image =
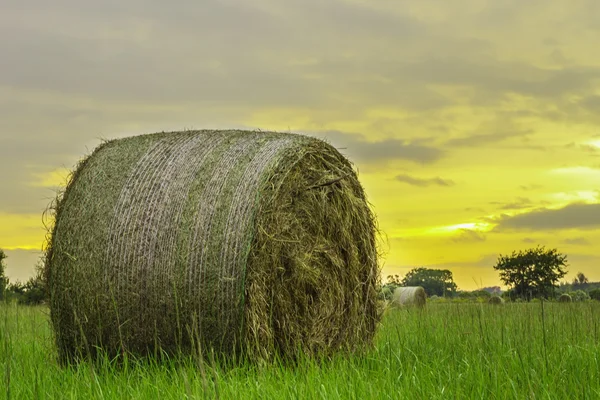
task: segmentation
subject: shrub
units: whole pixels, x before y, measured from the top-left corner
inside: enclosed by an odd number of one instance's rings
[[[586,292],[582,290],[576,290],[576,291],[569,293],[571,297],[574,302],[582,302],[590,300],[590,297],[587,292]]]
[[[598,288],[590,291],[589,294],[590,298],[594,300],[600,301],[600,288]]]

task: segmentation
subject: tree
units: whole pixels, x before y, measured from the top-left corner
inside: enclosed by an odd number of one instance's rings
[[[424,288],[428,296],[453,296],[457,289],[457,286],[454,282],[452,272],[448,270],[422,268],[416,268],[408,272],[401,282],[403,286],[420,286]]]
[[[572,283],[573,289],[577,290],[578,289],[582,289],[588,286],[589,280],[582,272],[578,272]]]
[[[8,283],[8,279],[5,275],[5,266],[4,261],[7,257],[3,250],[1,248],[0,251],[0,300],[4,299],[4,295],[5,289]]]
[[[43,303],[47,298],[47,289],[43,273],[43,266],[41,262],[38,262],[35,267],[36,272],[34,276],[30,278],[24,283],[17,281],[8,285],[5,293],[7,299],[15,299],[19,304],[30,305],[35,305]]]
[[[400,275],[395,274],[397,275],[389,275],[387,276],[387,280],[388,284],[393,284],[398,286],[402,284],[401,283],[402,280],[400,276]]]
[[[536,297],[548,297],[554,294],[558,282],[566,273],[566,255],[559,254],[556,248],[547,250],[543,247],[538,247],[524,251],[514,252],[509,256],[500,256],[496,264],[493,268],[500,272],[500,277],[503,282],[512,289],[515,296],[529,300]]]
[[[35,267],[36,275],[32,277],[24,284],[25,294],[22,303],[32,305],[36,304],[40,304],[46,300],[47,296],[47,290],[46,283],[44,279],[44,269],[43,261],[41,260],[36,263]]]

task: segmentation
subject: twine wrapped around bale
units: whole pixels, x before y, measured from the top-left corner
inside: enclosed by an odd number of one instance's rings
[[[351,163],[327,142],[301,135],[272,132],[227,131],[184,131],[142,135],[105,142],[79,163],[54,207],[54,222],[46,253],[46,275],[49,288],[51,318],[61,361],[96,355],[99,348],[111,356],[127,353],[144,356],[157,351],[176,353],[194,351],[196,344],[229,355],[247,355],[252,359],[293,358],[299,350],[308,355],[327,356],[337,351],[363,349],[371,344],[379,318],[376,289],[380,274],[377,257],[375,219]]]
[[[415,307],[421,308],[425,306],[427,297],[424,288],[420,286],[414,287],[397,287],[394,291],[392,296],[391,305],[398,308]]]

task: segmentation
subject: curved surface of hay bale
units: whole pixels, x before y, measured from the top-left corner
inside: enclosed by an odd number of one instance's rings
[[[45,271],[49,289],[51,318],[61,361],[96,354],[96,346],[113,356],[125,352],[144,356],[158,349],[171,353],[190,350],[198,337],[201,344],[226,354],[248,354],[251,359],[267,359],[276,354],[291,358],[299,350],[309,355],[327,355],[339,350],[352,350],[370,346],[378,321],[376,288],[380,273],[377,259],[375,219],[351,163],[329,144],[303,135],[268,132],[228,131],[187,131],[142,135],[105,142],[79,163],[63,193],[56,199],[52,232],[46,253]]]
[[[565,293],[564,293],[560,295],[558,301],[562,303],[568,303],[572,302],[572,298],[569,294]]]
[[[500,305],[504,303],[504,298],[503,300],[500,296],[494,295],[489,298],[488,303],[494,305]]]
[[[391,305],[397,307],[403,308],[404,307],[424,307],[426,304],[426,299],[427,297],[424,288],[420,286],[414,287],[399,287],[395,289],[392,296]]]

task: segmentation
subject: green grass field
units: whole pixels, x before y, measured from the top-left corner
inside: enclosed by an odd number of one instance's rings
[[[131,362],[118,367],[107,361],[95,366],[84,363],[76,367],[63,368],[56,364],[47,308],[0,305],[0,398],[17,399],[61,398],[72,399],[112,398],[167,399],[206,398],[235,399],[515,399],[600,399],[600,302],[566,304],[548,303],[519,303],[494,306],[483,304],[429,304],[424,311],[390,310],[384,317],[372,352],[362,356],[341,357],[319,364],[306,360],[293,367],[280,365],[261,367],[245,365],[227,369],[213,363],[199,364],[192,358],[177,363]]]

